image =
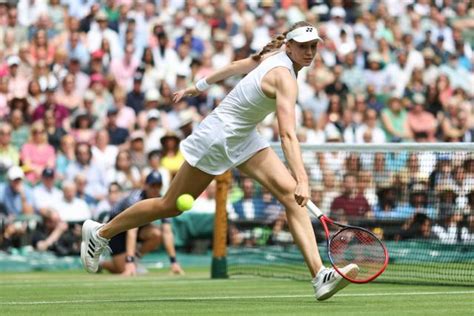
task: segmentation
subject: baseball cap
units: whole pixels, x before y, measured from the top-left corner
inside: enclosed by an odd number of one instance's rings
[[[157,184],[162,184],[162,178],[161,174],[157,171],[152,171],[152,172],[148,174],[145,180],[145,183],[150,185]]]
[[[158,101],[160,96],[159,91],[157,89],[151,88],[153,89],[149,89],[145,94],[145,100],[146,102],[153,101]]]
[[[7,178],[11,181],[13,181],[19,179],[23,179],[24,177],[24,173],[22,169],[18,166],[11,166],[7,173]]]
[[[7,58],[7,65],[10,67],[14,65],[19,65],[21,62],[20,58],[16,55],[12,55]]]
[[[155,109],[152,109],[147,112],[147,120],[154,119],[158,119],[160,118],[160,114],[159,110]]]
[[[346,14],[345,9],[341,7],[337,6],[338,7],[333,7],[330,12],[330,15],[333,17],[338,17],[345,18]]]
[[[42,177],[46,178],[50,178],[54,177],[55,173],[54,169],[50,168],[45,168],[42,173]]]
[[[194,29],[196,26],[196,21],[193,17],[189,17],[184,18],[182,22],[182,25],[187,29]]]
[[[293,40],[297,42],[307,42],[315,40],[323,41],[321,40],[323,39],[319,36],[318,31],[315,27],[311,26],[303,26],[295,29],[287,33],[286,37],[286,41]]]
[[[135,140],[142,139],[142,141],[145,137],[145,133],[143,131],[139,130],[136,130],[131,133],[130,138],[133,142]]]

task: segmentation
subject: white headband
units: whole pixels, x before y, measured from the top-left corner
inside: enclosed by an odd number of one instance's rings
[[[297,42],[306,42],[316,40],[322,41],[322,37],[319,37],[318,32],[316,28],[312,26],[302,26],[287,33],[286,38],[287,41],[293,40]]]

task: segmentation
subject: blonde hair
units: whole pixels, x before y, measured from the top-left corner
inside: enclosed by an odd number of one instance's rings
[[[276,36],[267,44],[266,44],[260,52],[251,56],[253,60],[258,61],[260,61],[263,56],[268,53],[271,52],[278,50],[285,42],[286,37],[287,33],[288,33],[300,27],[307,26],[313,26],[313,25],[305,21],[301,21],[294,24],[285,32]]]

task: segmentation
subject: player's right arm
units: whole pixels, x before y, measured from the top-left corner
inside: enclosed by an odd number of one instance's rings
[[[287,68],[279,67],[272,70],[272,75],[271,86],[273,86],[276,99],[276,113],[278,121],[280,137],[283,151],[291,171],[297,183],[295,190],[295,198],[297,203],[301,206],[305,206],[309,198],[309,187],[308,178],[303,161],[299,142],[297,138],[296,131],[295,107],[297,99],[297,93],[298,89],[296,81]]]
[[[251,57],[232,62],[228,65],[217,70],[207,77],[205,79],[206,84],[210,85],[224,80],[235,75],[246,75],[254,69],[264,60],[270,56],[275,54],[279,51],[276,51],[265,54],[258,62]],[[173,96],[173,101],[176,102],[180,101],[184,96],[193,96],[198,95],[201,91],[194,85],[184,89],[176,92]]]

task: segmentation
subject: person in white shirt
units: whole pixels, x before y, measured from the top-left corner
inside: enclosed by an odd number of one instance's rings
[[[56,208],[60,217],[62,221],[69,222],[83,222],[92,217],[91,211],[89,207],[85,201],[81,199],[76,197],[76,186],[74,182],[68,180],[63,182],[63,197],[59,201]]]
[[[40,214],[46,214],[57,210],[57,203],[62,199],[63,195],[60,189],[55,186],[55,170],[51,168],[45,168],[42,173],[41,183],[36,186],[33,190],[33,194],[35,202],[35,208],[39,210]]]

